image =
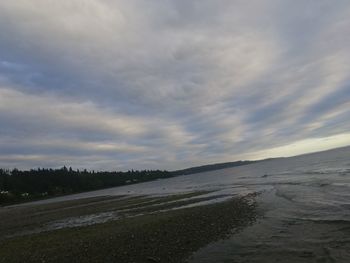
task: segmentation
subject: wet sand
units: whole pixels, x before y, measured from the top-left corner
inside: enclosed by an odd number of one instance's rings
[[[221,200],[222,196],[207,196],[205,192],[198,192],[171,196],[155,197],[146,196],[132,197],[100,197],[36,206],[14,207],[0,210],[0,214],[2,223],[0,229],[0,262],[178,262],[186,262],[192,253],[212,242],[226,238],[254,222],[257,216],[256,211],[255,195],[250,195],[243,197],[226,197],[226,201],[198,206],[192,206],[203,202]],[[69,220],[89,217],[93,219],[80,225],[69,225]],[[96,222],[96,216],[114,212],[117,217]],[[57,221],[61,222],[62,229],[55,230],[46,227]]]
[[[350,256],[350,165],[349,161],[350,147],[291,158],[276,159],[244,166],[192,175],[182,176],[150,182],[56,198],[0,209],[0,262],[182,262],[187,261],[195,263],[219,262],[301,262],[310,263],[331,262],[348,263]],[[238,198],[258,192],[258,196],[254,197]]]

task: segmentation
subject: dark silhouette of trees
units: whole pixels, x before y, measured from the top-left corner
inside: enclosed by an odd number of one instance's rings
[[[112,187],[148,181],[161,178],[167,178],[172,176],[171,172],[156,170],[129,171],[125,172],[89,171],[85,169],[81,171],[65,167],[58,169],[49,169],[41,168],[22,171],[17,169],[9,170],[0,169],[0,204],[5,204],[29,200],[38,199],[61,195]]]
[[[0,205],[24,201],[51,197],[55,196],[75,193],[131,184],[175,176],[191,174],[221,169],[250,164],[255,161],[239,161],[235,162],[220,163],[189,168],[170,172],[158,170],[144,170],[140,171],[130,170],[126,172],[89,171],[85,169],[81,170],[75,170],[70,167],[68,168],[65,166],[59,169],[49,169],[41,168],[22,171],[17,169],[9,170],[0,169]]]

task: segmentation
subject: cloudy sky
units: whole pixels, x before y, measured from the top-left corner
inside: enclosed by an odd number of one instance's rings
[[[72,166],[108,170],[151,168],[174,169],[207,163],[292,155],[342,146],[350,144],[350,1],[346,0],[135,0],[0,0],[0,166],[24,168]]]

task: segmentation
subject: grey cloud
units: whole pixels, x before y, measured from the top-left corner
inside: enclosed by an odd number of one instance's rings
[[[209,1],[106,1],[102,0],[49,2],[42,0],[29,1],[16,0],[0,2],[0,122],[0,166],[58,166],[64,163],[101,169],[130,168],[166,168],[171,169],[210,162],[246,158],[264,150],[311,138],[317,138],[349,132],[349,82],[350,4],[346,1],[282,1],[274,0],[256,1],[230,0]]]

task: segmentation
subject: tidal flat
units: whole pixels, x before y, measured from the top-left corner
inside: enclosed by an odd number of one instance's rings
[[[186,262],[193,252],[212,242],[227,238],[246,226],[251,225],[257,218],[255,195],[239,196],[214,196],[204,192],[193,192],[168,196],[100,197],[33,206],[16,206],[1,210],[0,214],[2,223],[0,227],[0,262],[170,262]]]
[[[350,147],[335,150],[295,157],[269,160],[248,165],[198,174],[181,176],[149,182],[95,191],[0,208],[0,262],[182,262],[201,263],[250,262],[254,263],[277,262],[290,263],[299,262],[308,263],[331,262],[348,263],[350,256],[350,165],[349,161]]]

